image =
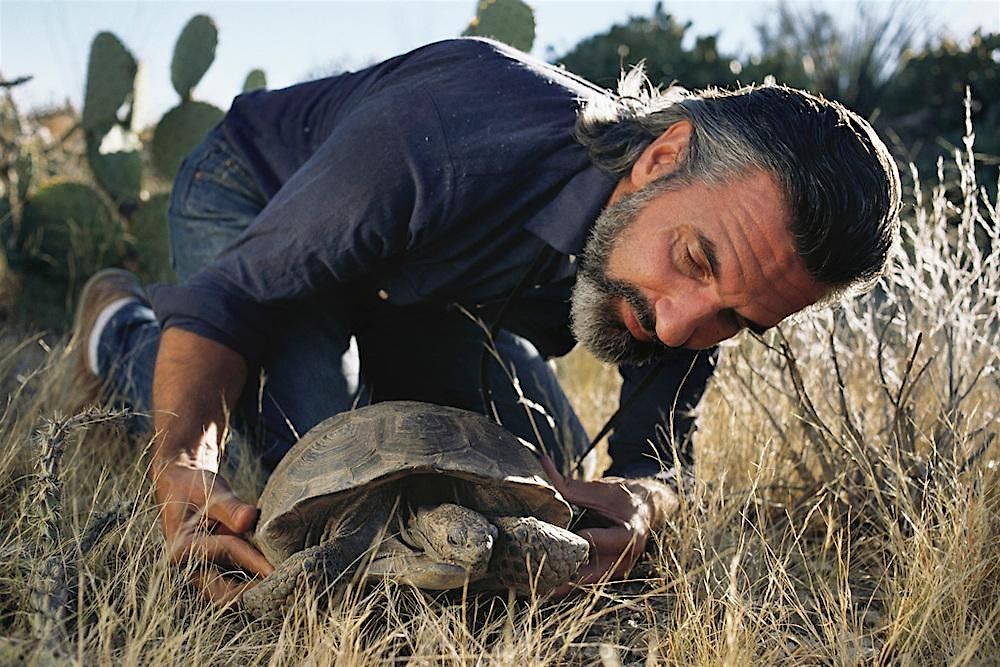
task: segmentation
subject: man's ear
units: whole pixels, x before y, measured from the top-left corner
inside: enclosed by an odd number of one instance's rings
[[[630,174],[632,183],[635,189],[640,189],[648,183],[673,172],[681,163],[690,140],[693,128],[689,121],[683,120],[673,124],[647,146],[633,166]]]

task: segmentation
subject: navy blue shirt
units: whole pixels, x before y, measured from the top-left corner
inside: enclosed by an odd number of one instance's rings
[[[176,326],[223,343],[253,363],[261,357],[278,308],[317,295],[369,295],[399,305],[459,303],[489,319],[545,246],[554,250],[504,316],[503,327],[530,339],[543,355],[566,354],[574,343],[568,327],[569,301],[578,255],[590,228],[613,191],[617,180],[596,168],[572,135],[578,110],[587,99],[610,94],[576,76],[490,40],[462,39],[435,43],[363,70],[274,91],[257,91],[236,98],[221,127],[230,145],[241,155],[268,203],[244,235],[183,286],[156,286],[150,297],[164,328]],[[618,426],[610,442],[617,473],[646,474],[659,468],[646,454],[671,460],[663,427],[673,406],[680,409],[668,431],[682,437],[692,423],[685,410],[697,402],[710,370],[702,363],[675,404],[679,376],[655,383],[630,413],[628,433]],[[693,356],[680,351],[675,361],[682,377]],[[622,367],[626,394],[640,372]]]

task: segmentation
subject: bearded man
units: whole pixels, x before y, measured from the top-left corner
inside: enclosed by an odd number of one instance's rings
[[[580,531],[592,543],[591,560],[577,575],[580,583],[629,572],[648,537],[669,515],[691,460],[692,413],[712,372],[715,345],[745,329],[761,333],[799,310],[870,283],[883,271],[897,226],[900,180],[888,152],[866,121],[839,105],[780,85],[693,94],[651,90],[639,69],[623,78],[617,95],[493,41],[464,39],[436,43],[365,69],[276,91],[258,91],[237,97],[224,120],[182,165],[173,190],[169,215],[172,259],[180,284],[143,288],[123,270],[104,271],[86,286],[76,321],[82,373],[154,420],[153,481],[167,543],[176,560],[192,557],[266,576],[272,566],[243,536],[255,525],[256,509],[237,498],[218,471],[229,414],[235,414],[267,470],[273,468],[299,436],[324,419],[359,404],[396,399],[420,400],[487,413],[515,434],[542,447],[549,476],[570,502],[594,510],[607,524]],[[608,441],[612,465],[604,478],[589,482],[563,478],[589,440],[546,360],[567,353],[578,340],[621,371],[623,400]],[[208,569],[199,583],[210,597],[224,603],[254,584]]]

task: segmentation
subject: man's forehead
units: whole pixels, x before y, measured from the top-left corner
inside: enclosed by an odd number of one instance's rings
[[[752,332],[761,333],[782,320],[824,298],[829,290],[814,281],[795,246],[795,240],[790,228],[790,211],[783,191],[772,174],[761,170],[744,174],[705,197],[705,206],[715,220],[697,231],[697,242],[712,271],[723,282],[723,288],[738,304],[732,309]]]

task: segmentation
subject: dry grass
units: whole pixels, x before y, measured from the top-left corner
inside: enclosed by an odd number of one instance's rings
[[[632,581],[596,587],[567,602],[427,595],[388,584],[351,590],[332,610],[321,612],[306,605],[278,626],[258,621],[237,610],[218,610],[199,600],[165,556],[145,478],[146,443],[128,441],[113,413],[58,416],[71,400],[62,350],[44,350],[36,339],[7,339],[0,350],[0,378],[7,399],[0,419],[0,665],[21,662],[113,664],[380,664],[394,662],[480,664],[980,664],[1000,657],[1000,483],[995,439],[1000,427],[1000,223],[996,206],[975,190],[970,147],[956,158],[964,181],[957,197],[943,188],[910,194],[904,247],[893,274],[865,301],[810,316],[763,341],[746,339],[728,347],[704,405],[697,445],[699,482]],[[579,358],[561,366],[592,431],[616,402],[615,375]],[[252,474],[241,485],[252,495]]]

